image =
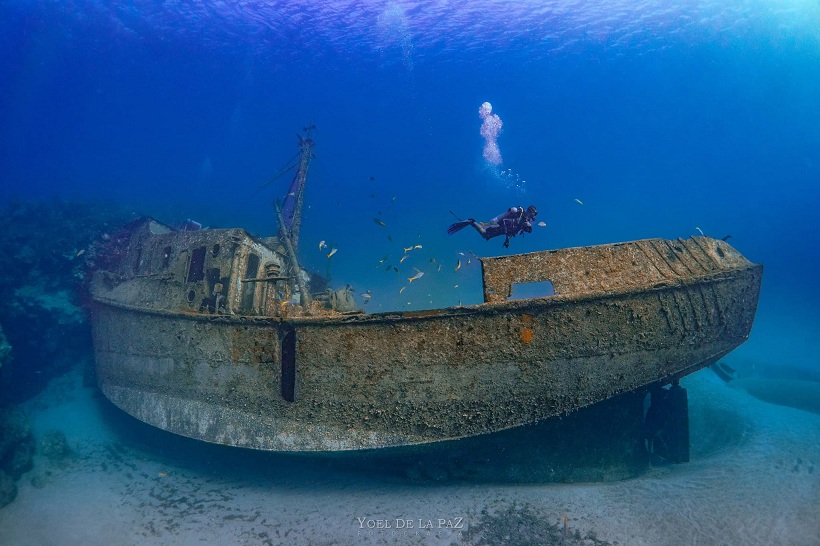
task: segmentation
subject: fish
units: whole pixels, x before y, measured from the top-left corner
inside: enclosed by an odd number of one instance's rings
[[[362,298],[367,299],[369,299],[373,296],[368,292],[362,294]]]
[[[334,248],[328,253],[327,257],[329,258],[333,256],[337,251],[337,250],[338,249]]]
[[[380,258],[379,263],[383,263],[384,262],[388,259],[389,259],[389,255],[390,254],[386,255],[381,259]]]
[[[380,226],[382,227],[386,227],[387,224],[385,222],[378,218],[373,218],[374,222]]]
[[[403,247],[404,253],[406,253],[413,250],[415,248],[412,246],[408,247]]]
[[[392,268],[395,272],[397,275],[399,272],[399,271],[397,267],[395,266],[390,266],[388,269],[388,270]]]
[[[421,244],[417,244],[411,248],[416,249],[421,249],[422,247],[422,245]]]
[[[327,247],[326,242],[327,241],[323,240],[319,242],[318,247],[320,251]]]
[[[546,227],[547,224],[543,221],[539,221],[537,225],[541,227]]]
[[[442,266],[443,265],[439,264],[438,265],[437,271],[441,271]]]
[[[413,276],[408,278],[408,280],[411,284],[414,280],[417,280],[421,278],[424,274],[425,273],[421,271],[416,268],[414,268],[417,273]]]
[[[701,228],[696,226],[695,230],[696,229],[699,232],[701,236],[703,236],[705,235]]]
[[[168,475],[168,473],[166,472],[158,472],[158,477],[167,477]]]
[[[459,259],[455,268],[454,271],[458,271],[461,267],[461,263],[460,259]]]
[[[402,286],[399,292],[401,295],[406,288],[406,286]]]
[[[399,263],[401,263],[405,260],[407,259],[407,255],[404,255],[399,261]]]
[[[580,205],[583,205],[584,204],[580,199],[576,198],[573,200]]]

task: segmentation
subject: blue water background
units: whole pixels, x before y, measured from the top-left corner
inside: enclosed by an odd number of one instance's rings
[[[759,318],[748,349],[818,366],[813,334],[818,324],[820,233],[816,226],[820,187],[820,5],[810,1],[610,2],[490,1],[450,2],[92,2],[38,2],[22,0],[0,2],[0,199],[90,199],[123,204],[168,222],[191,218],[211,227],[239,226],[264,236],[276,230],[271,203],[286,193],[290,175],[260,189],[296,152],[296,132],[315,123],[316,157],[310,169],[300,253],[305,266],[374,295],[367,310],[417,309],[480,302],[480,270],[470,251],[482,256],[655,237],[732,236],[729,243],[766,268]],[[450,212],[485,220],[517,204],[536,204],[546,226],[502,249],[500,240],[484,242],[472,229],[447,237]],[[499,142],[505,163],[494,170],[483,161],[478,107],[488,100],[505,124]],[[339,251],[329,260],[318,244],[323,239]],[[386,255],[399,274],[378,263]],[[403,263],[404,247],[420,244]],[[426,276],[410,284],[415,267]]]

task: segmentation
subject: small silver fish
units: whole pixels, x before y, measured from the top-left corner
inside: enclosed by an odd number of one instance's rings
[[[459,259],[455,268],[454,271],[458,271],[461,267],[461,263],[460,259]]]
[[[327,258],[331,258],[337,251],[337,250],[338,249],[334,248],[328,253]]]
[[[318,247],[320,251],[327,247],[326,242],[327,241],[323,240],[319,242]]]
[[[584,204],[580,199],[576,198],[575,197],[574,201],[579,204],[582,205]]]
[[[421,278],[424,274],[425,273],[421,271],[416,268],[414,268],[417,273],[413,276],[408,278],[408,280],[411,284],[414,280],[417,280]]]
[[[696,226],[696,230],[699,232],[701,236],[704,236],[705,235],[703,231],[702,232],[701,228]]]
[[[543,221],[539,221],[537,225],[541,227],[546,227],[547,224]]]
[[[399,263],[401,263],[405,260],[407,259],[407,255],[404,255],[399,261]]]

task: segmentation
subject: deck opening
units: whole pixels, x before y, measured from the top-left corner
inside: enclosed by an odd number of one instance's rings
[[[205,275],[204,265],[205,261],[206,247],[202,246],[202,247],[197,248],[192,251],[188,274],[187,278],[187,282],[197,282],[203,280]]]
[[[296,359],[296,332],[294,327],[288,324],[283,324],[280,331],[281,345],[281,394],[284,400],[292,403],[295,399]]]
[[[512,283],[511,288],[511,294],[507,299],[510,301],[545,297],[555,295],[554,286],[550,280],[520,283]]]

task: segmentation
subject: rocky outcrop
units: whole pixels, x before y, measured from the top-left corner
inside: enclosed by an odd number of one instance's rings
[[[84,282],[96,259],[95,249],[108,237],[108,232],[116,229],[131,218],[123,209],[96,205],[54,201],[37,203],[13,202],[0,211],[0,284],[0,322],[8,343],[0,345],[0,403],[17,403],[38,394],[51,378],[68,370],[79,362],[90,361],[92,352],[89,328],[82,303]],[[14,350],[5,349],[9,344]]]
[[[34,442],[28,420],[17,408],[0,408],[0,507],[14,500],[16,496],[16,481],[26,472],[32,468],[34,449]]]

